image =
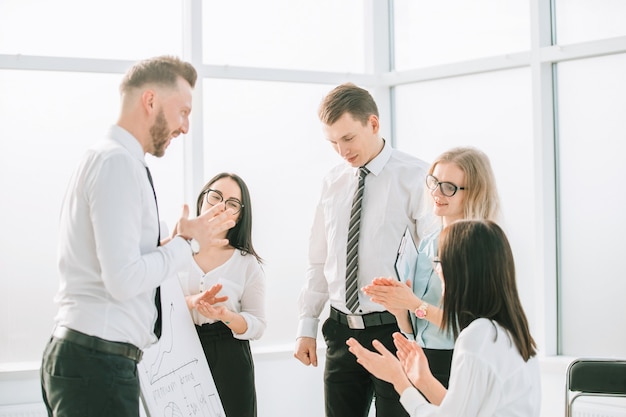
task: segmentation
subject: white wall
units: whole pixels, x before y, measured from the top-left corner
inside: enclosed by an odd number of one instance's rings
[[[254,351],[254,357],[257,381],[258,411],[260,417],[320,417],[324,415],[323,382],[324,350],[319,348],[318,354],[321,360],[317,368],[306,367],[293,358],[291,346],[282,346],[271,352]],[[542,377],[542,404],[541,417],[564,416],[565,371],[572,358],[560,357],[551,357],[541,359]],[[29,371],[11,372],[0,372],[0,416],[2,416],[3,406],[15,404],[41,403],[41,398],[38,371],[34,369]],[[579,406],[594,409],[598,412],[600,403],[607,403],[613,405],[608,409],[612,412],[611,416],[626,416],[626,403],[619,401],[604,401],[597,400],[582,400]]]

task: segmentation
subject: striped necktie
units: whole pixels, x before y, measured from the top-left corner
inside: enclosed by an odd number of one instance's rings
[[[361,206],[363,198],[365,178],[370,171],[364,167],[359,167],[359,174],[358,187],[353,200],[349,226],[347,246],[346,277],[346,306],[351,312],[355,313],[359,306],[358,293],[358,278],[357,274],[358,266],[358,247],[360,223],[361,211]]]
[[[155,298],[154,302],[157,310],[157,318],[154,325],[154,332],[158,339],[160,338],[162,331],[162,315],[161,308],[160,285],[156,290]],[[157,210],[157,220],[159,217],[159,213],[157,200],[152,178],[149,168],[146,165],[146,170],[149,181],[152,188],[153,193]],[[158,234],[157,247],[160,246],[160,223],[159,221]]]

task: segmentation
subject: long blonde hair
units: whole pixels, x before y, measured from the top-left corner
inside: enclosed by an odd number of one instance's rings
[[[464,172],[466,181],[465,187],[464,214],[464,219],[471,220],[490,220],[498,222],[501,215],[500,210],[500,202],[497,190],[495,179],[489,159],[485,153],[473,147],[455,147],[441,154],[431,165],[428,173],[432,175],[437,164],[445,162],[448,163],[453,163],[457,166]]]

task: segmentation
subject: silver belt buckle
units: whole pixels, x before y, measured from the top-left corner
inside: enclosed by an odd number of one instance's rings
[[[346,315],[349,329],[365,329],[365,326],[363,318],[361,315]]]

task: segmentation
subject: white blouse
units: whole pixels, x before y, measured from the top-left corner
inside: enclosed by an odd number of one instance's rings
[[[236,249],[231,257],[223,264],[205,274],[194,260],[190,263],[188,271],[179,273],[178,277],[185,296],[194,295],[209,289],[217,283],[223,284],[218,296],[228,296],[228,300],[217,305],[225,305],[229,310],[240,313],[244,318],[248,327],[247,331],[242,334],[232,334],[235,338],[243,340],[253,340],[261,337],[266,327],[265,304],[265,276],[261,265],[253,255],[243,255],[241,251]],[[201,325],[207,323],[213,323],[217,320],[209,319],[194,310],[191,312],[195,325]]]
[[[467,417],[478,416],[483,417],[522,416],[535,417],[540,415],[541,392],[539,363],[536,356],[524,362],[508,332],[497,323],[486,319],[477,319],[460,333],[455,345],[452,362],[449,388],[440,406],[436,406],[427,402],[415,388],[408,388],[402,393],[400,401],[411,416],[462,416]]]

